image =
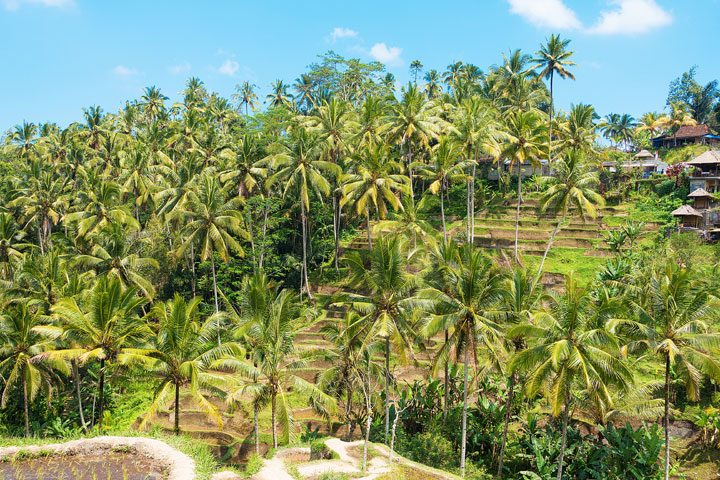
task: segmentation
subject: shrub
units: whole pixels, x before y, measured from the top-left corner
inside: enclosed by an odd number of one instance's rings
[[[264,462],[261,456],[255,453],[253,453],[249,458],[246,464],[245,468],[245,472],[248,476],[252,476],[258,473],[262,468]]]
[[[334,452],[329,449],[325,444],[325,440],[321,439],[317,439],[310,443],[310,460],[323,460],[330,459],[334,458]]]

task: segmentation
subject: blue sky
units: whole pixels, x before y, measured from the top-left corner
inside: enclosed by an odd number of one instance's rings
[[[258,85],[263,95],[276,77],[291,82],[320,54],[332,48],[343,55],[382,60],[401,83],[409,80],[408,64],[419,58],[427,68],[443,69],[455,59],[474,63],[484,69],[502,61],[502,53],[518,47],[532,53],[550,33],[558,32],[572,40],[577,81],[560,81],[556,89],[558,107],[580,102],[593,103],[601,115],[612,112],[639,114],[663,108],[669,82],[692,65],[698,65],[698,81],[705,82],[720,77],[720,59],[717,54],[720,0],[548,0],[342,1],[270,1],[0,0],[0,36],[3,46],[3,74],[0,78],[0,131],[24,120],[37,122],[54,121],[64,124],[81,118],[82,108],[95,104],[114,112],[128,99],[140,97],[144,86],[155,85],[175,100],[189,76],[199,76],[210,90],[229,96],[237,83],[248,80]]]

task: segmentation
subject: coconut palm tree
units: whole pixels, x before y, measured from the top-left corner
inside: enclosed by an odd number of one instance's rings
[[[139,105],[150,123],[154,122],[157,118],[165,112],[165,102],[169,98],[163,94],[158,87],[154,86],[144,88],[146,89],[141,97]]]
[[[17,223],[11,214],[7,213],[0,213],[0,279],[5,280],[11,280],[14,269],[23,258],[23,251],[29,248],[32,244],[24,242],[25,234],[23,230],[19,229]]]
[[[592,150],[595,141],[597,136],[597,127],[594,120],[598,118],[593,106],[581,103],[572,105],[569,114],[565,117],[557,118],[559,143],[560,151],[576,149],[575,150],[585,151]]]
[[[236,92],[233,97],[241,108],[244,107],[246,116],[249,116],[249,109],[255,110],[257,107],[257,102],[258,98],[255,92],[255,85],[245,80],[241,85],[236,85]]]
[[[244,251],[239,240],[248,238],[248,234],[244,227],[242,215],[239,210],[241,199],[237,197],[227,199],[227,194],[221,187],[217,179],[207,171],[201,175],[197,192],[191,191],[188,196],[186,205],[174,214],[186,222],[183,231],[185,239],[178,247],[175,252],[180,258],[191,247],[198,247],[200,261],[210,260],[212,272],[215,313],[219,312],[219,306],[215,260],[215,253],[225,262],[229,262],[231,253],[243,256]],[[219,345],[221,341],[221,332],[218,324],[217,333]]]
[[[608,324],[610,329],[629,337],[628,350],[636,352],[648,351],[657,355],[664,362],[664,409],[663,422],[665,437],[664,478],[669,480],[670,457],[669,414],[673,374],[684,383],[686,394],[690,400],[698,401],[701,382],[704,374],[720,381],[720,334],[711,329],[711,325],[717,322],[717,300],[690,269],[670,260],[649,270],[645,270],[639,275],[631,289],[632,294],[629,300],[629,311],[635,312],[635,317],[611,320]]]
[[[442,78],[439,72],[434,69],[432,69],[426,72],[424,79],[426,83],[423,87],[423,90],[428,98],[428,99],[432,100],[438,97],[442,92]]]
[[[537,275],[538,279],[542,274],[543,266],[557,234],[572,208],[584,221],[588,218],[595,218],[597,214],[597,206],[604,206],[604,198],[596,190],[600,183],[598,172],[587,164],[583,153],[577,150],[570,150],[562,157],[556,160],[554,164],[555,175],[551,178],[549,189],[544,192],[539,204],[540,212],[544,214],[550,211],[559,219],[549,239],[539,266]]]
[[[294,338],[296,333],[311,322],[315,313],[299,301],[297,295],[287,289],[270,288],[268,300],[261,314],[250,319],[250,323],[243,325],[244,330],[252,349],[249,353],[250,361],[245,360],[245,355],[218,360],[213,364],[214,368],[238,373],[244,378],[236,388],[230,387],[228,402],[239,402],[248,392],[254,396],[253,402],[260,405],[270,403],[273,447],[277,448],[279,440],[277,430],[279,420],[283,443],[288,443],[293,435],[294,421],[288,395],[291,390],[306,398],[308,404],[326,416],[333,414],[336,408],[335,400],[314,385],[298,376],[296,372],[307,365],[307,361],[300,355],[296,355]]]
[[[293,97],[288,92],[288,86],[281,80],[275,80],[271,86],[271,92],[266,97],[266,101],[271,108],[282,106],[287,107],[291,107]]]
[[[542,391],[551,407],[553,416],[562,416],[561,445],[558,458],[557,479],[562,480],[563,465],[567,436],[567,428],[575,389],[580,389],[590,396],[601,399],[607,406],[612,404],[608,386],[624,387],[632,383],[632,372],[619,356],[619,345],[615,336],[603,328],[595,325],[595,313],[592,297],[587,289],[580,286],[572,275],[566,278],[564,293],[552,296],[546,309],[534,315],[532,321],[520,324],[510,329],[508,333],[509,338],[525,337],[529,339],[529,347],[515,354],[509,365],[510,372],[527,372],[526,391],[531,397]]]
[[[187,386],[194,402],[213,420],[222,426],[222,419],[217,409],[204,395],[204,390],[219,392],[220,377],[209,372],[209,365],[220,357],[240,352],[235,343],[228,343],[218,346],[213,339],[216,326],[215,320],[211,317],[203,320],[200,310],[201,300],[198,296],[186,302],[177,292],[173,299],[155,304],[147,317],[158,323],[157,335],[152,347],[142,353],[152,375],[158,378],[159,382],[154,391],[154,398],[141,424],[141,428],[161,408],[173,400],[174,404],[174,431],[177,436],[180,432],[180,388]]]
[[[389,391],[391,379],[390,368],[391,352],[391,343],[399,350],[409,349],[412,356],[413,321],[410,310],[415,305],[414,292],[418,284],[418,277],[407,272],[408,258],[404,252],[402,241],[395,237],[386,237],[378,240],[370,250],[353,251],[346,255],[346,262],[350,271],[350,285],[360,287],[362,293],[351,292],[344,294],[341,302],[347,305],[360,315],[359,321],[367,325],[367,333],[364,340],[365,347],[378,340],[384,341],[385,371],[385,438],[387,443],[389,432],[390,406]]]
[[[310,203],[310,198],[313,193],[320,200],[331,193],[331,184],[327,177],[340,175],[340,166],[321,158],[325,146],[318,135],[301,127],[291,129],[290,135],[282,142],[275,145],[276,149],[264,160],[275,172],[267,180],[268,187],[283,181],[283,197],[287,197],[291,192],[297,195],[300,210],[302,233],[302,252],[301,293],[305,292],[311,299],[312,295],[308,278],[308,247]]]
[[[516,261],[519,261],[518,247],[520,208],[522,202],[521,187],[523,165],[529,163],[533,169],[539,164],[539,159],[548,140],[546,126],[540,113],[534,110],[527,111],[519,110],[511,110],[504,115],[502,128],[499,134],[499,145],[495,155],[498,161],[509,161],[509,171],[515,170],[517,175],[517,206],[516,211],[514,256]]]
[[[4,299],[0,316],[0,376],[5,381],[0,403],[4,409],[11,396],[18,388],[21,389],[25,436],[30,437],[29,405],[42,390],[49,396],[53,389],[53,384],[58,382],[57,373],[69,374],[68,363],[60,359],[43,357],[42,354],[55,348],[55,342],[62,333],[62,329],[47,324],[37,310],[26,299],[11,302]]]
[[[139,223],[133,216],[125,205],[120,204],[120,187],[116,182],[99,180],[97,185],[91,186],[87,191],[81,190],[78,194],[74,211],[66,214],[63,221],[76,226],[78,235],[82,237],[91,237],[98,234],[107,226],[112,223],[118,223],[125,226],[127,230],[132,231],[140,229]]]
[[[354,172],[344,175],[341,191],[343,196],[340,202],[340,207],[350,204],[354,206],[357,215],[365,215],[368,240],[368,246],[372,249],[372,240],[370,222],[371,209],[376,211],[379,220],[385,220],[390,209],[397,211],[403,209],[401,198],[402,194],[410,195],[409,180],[407,176],[402,173],[402,165],[392,159],[389,149],[384,145],[375,145],[361,148],[353,158],[355,165]]]
[[[659,117],[654,125],[658,128],[670,131],[673,135],[674,145],[677,146],[677,141],[676,134],[679,128],[683,126],[689,126],[696,125],[697,122],[688,111],[688,106],[681,102],[673,102],[670,106],[670,114]]]
[[[491,259],[468,243],[460,250],[460,264],[449,269],[449,283],[445,290],[433,288],[423,290],[419,295],[432,301],[433,305],[431,317],[422,331],[427,337],[431,337],[442,331],[449,331],[449,336],[437,353],[434,362],[434,369],[447,363],[449,357],[454,354],[457,362],[463,362],[463,402],[460,467],[461,477],[465,475],[467,436],[467,417],[469,382],[469,366],[472,361],[477,374],[481,361],[497,367],[504,354],[500,340],[501,327],[497,320],[503,284],[503,276],[500,270]],[[484,359],[479,358],[482,350],[486,354]]]
[[[108,368],[117,362],[124,363],[136,358],[134,347],[142,346],[150,334],[149,328],[140,318],[137,313],[146,301],[134,288],[123,288],[119,279],[112,277],[101,277],[84,300],[73,297],[64,297],[51,307],[52,315],[59,320],[65,332],[63,339],[74,347],[48,353],[49,358],[76,359],[82,364],[92,361],[99,362],[98,397],[98,425],[102,431],[105,402],[105,384]]]
[[[431,194],[438,195],[440,200],[442,226],[443,230],[443,237],[447,242],[447,231],[445,213],[445,197],[450,185],[451,184],[466,180],[466,176],[465,171],[471,166],[472,161],[464,160],[460,160],[461,154],[461,146],[450,137],[442,136],[437,144],[432,148],[431,155],[431,163],[427,165],[420,163],[415,165],[419,176],[430,182],[428,189]]]
[[[552,34],[541,47],[537,54],[535,61],[540,69],[539,76],[549,80],[550,100],[548,126],[549,137],[548,148],[549,150],[548,161],[552,161],[552,142],[553,134],[552,127],[554,108],[553,81],[556,74],[562,78],[574,80],[575,76],[568,69],[576,64],[569,59],[573,56],[573,52],[567,49],[570,43],[570,39],[562,39],[556,34]]]

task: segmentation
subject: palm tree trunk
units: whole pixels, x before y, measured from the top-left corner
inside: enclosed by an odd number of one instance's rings
[[[504,457],[507,439],[508,430],[511,417],[512,405],[514,394],[515,378],[515,374],[511,374],[508,380],[508,388],[507,397],[505,403],[505,412],[503,430],[500,451],[498,461],[497,477],[502,479],[502,474],[504,463]]]
[[[219,306],[217,288],[216,270],[215,268],[214,255],[211,255],[211,260],[213,283],[214,298],[215,310],[216,315],[219,311]],[[217,338],[218,344],[220,347],[221,343],[220,319],[217,315],[216,325],[217,331]]]
[[[396,415],[392,423],[391,434],[389,449],[389,456],[388,461],[392,466],[394,449],[394,444],[396,436],[396,431],[397,425],[399,418],[399,414],[396,406]]]
[[[563,466],[564,456],[567,440],[567,430],[569,413],[570,405],[570,394],[569,387],[567,387],[564,410],[563,414],[561,447],[558,459],[558,467],[557,480],[562,480]]]
[[[567,216],[567,209],[558,221],[549,239],[547,244],[539,266],[536,279],[537,277],[538,281],[541,278],[544,264],[551,248],[554,242],[556,236],[565,220]]]
[[[105,359],[100,359],[100,369],[98,387],[98,423],[100,431],[102,431],[103,424],[104,408],[104,394],[105,372]]]
[[[255,451],[256,455],[260,455],[259,429],[259,412],[258,403],[254,402],[253,410],[254,416],[253,423],[254,421],[254,429]]]
[[[271,397],[271,415],[272,431],[273,447],[276,448],[278,447],[276,427],[276,395],[274,392]]]
[[[366,352],[365,354],[367,359],[366,374],[364,392],[365,401],[367,416],[365,430],[363,449],[362,467],[362,472],[366,472],[367,468],[367,457],[369,441],[370,431],[372,423],[372,408],[370,383],[371,359],[370,354]]]
[[[333,192],[333,230],[335,247],[334,266],[337,273],[339,270],[339,258],[340,248],[339,244],[340,232],[340,214],[339,203],[336,192]]]
[[[259,265],[258,263],[259,270],[262,270],[264,261],[265,251],[265,245],[267,229],[268,214],[269,214],[267,205],[264,205],[263,210],[263,220],[262,235],[262,239],[259,258]]]
[[[519,229],[520,209],[522,201],[521,190],[521,169],[518,163],[517,180],[517,203],[515,225],[515,236],[514,253],[516,262],[519,262],[518,245],[519,247]]]
[[[369,207],[367,210],[366,208],[366,224],[367,234],[368,244],[368,248],[371,249],[373,248],[371,232],[370,217]]]
[[[346,419],[348,423],[347,428],[347,436],[349,442],[352,434],[352,423],[351,419],[352,409],[352,403],[353,395],[351,382],[347,381],[346,384]]]
[[[73,377],[73,381],[75,384],[76,395],[78,404],[78,408],[79,418],[81,425],[82,430],[86,433],[88,431],[86,422],[85,422],[83,409],[82,402],[80,379],[79,371],[77,361],[73,359],[71,363]]]
[[[385,380],[384,391],[385,397],[384,401],[385,413],[385,443],[388,444],[389,434],[390,406],[389,399],[390,369],[389,371],[390,355],[390,338],[386,336],[385,343]]]
[[[30,437],[29,414],[29,401],[28,394],[27,377],[24,370],[22,374],[23,376],[23,382],[22,380],[23,388],[23,399],[24,417],[24,421],[25,437]]]
[[[174,431],[175,435],[180,435],[180,384],[177,380],[175,383],[175,395],[174,408],[175,406]]]
[[[192,276],[192,289],[193,297],[196,296],[196,278],[195,263],[194,250],[194,246],[191,242],[190,249],[190,261]]]
[[[307,240],[307,217],[305,211],[304,203],[301,200],[301,217],[302,231],[302,235],[303,263],[303,267],[302,280],[301,295],[304,289],[305,290],[309,299],[312,299],[312,295],[310,289],[308,277],[308,271],[307,248],[308,243]]]
[[[444,387],[443,410],[442,418],[443,422],[443,426],[445,424],[447,417],[449,397],[449,363],[446,359],[444,367]],[[449,334],[447,329],[445,329],[444,334],[445,340],[445,344],[447,344],[449,339]]]
[[[670,448],[669,425],[669,412],[670,390],[670,358],[667,353],[665,356],[665,377],[664,400],[664,417],[663,421],[665,441],[664,466],[664,479],[669,480],[670,462]]]
[[[549,125],[548,150],[548,167],[552,159],[552,125],[554,105],[553,90],[554,70],[550,70],[550,95],[549,118]]]
[[[464,368],[463,391],[463,403],[462,420],[461,449],[460,468],[461,478],[465,476],[466,447],[467,439],[467,410],[468,404],[467,400],[468,394],[468,381],[469,371],[468,362],[469,364],[468,354],[469,346],[466,344],[464,354]]]
[[[446,242],[447,240],[447,234],[446,223],[444,205],[443,191],[443,187],[441,185],[440,194],[440,200],[441,214],[443,233],[443,237]]]
[[[477,159],[472,167],[471,183],[470,212],[470,219],[471,217],[470,226],[470,237],[469,241],[474,244],[474,236],[475,214],[475,185],[476,169]]]

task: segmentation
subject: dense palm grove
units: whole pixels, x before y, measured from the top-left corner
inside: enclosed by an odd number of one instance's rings
[[[550,290],[543,282],[543,264],[564,221],[573,214],[591,219],[604,202],[597,165],[619,151],[598,145],[598,131],[623,148],[646,143],[650,135],[714,118],[713,108],[675,99],[669,115],[648,114],[638,123],[628,115],[609,115],[601,121],[591,105],[577,104],[565,113],[552,108],[558,79],[573,79],[570,43],[553,35],[534,56],[514,51],[486,71],[459,61],[440,73],[412,62],[414,81],[395,92],[394,79],[380,64],[348,60],[329,52],[291,85],[276,81],[262,111],[253,84],[241,84],[232,100],[207,92],[201,80],[191,77],[179,103],[172,104],[155,86],[114,114],[93,106],[84,111],[84,121],[68,125],[22,123],[5,134],[0,163],[0,372],[2,433],[51,436],[62,430],[102,431],[119,414],[116,402],[140,388],[154,392],[140,428],[158,412],[172,409],[176,433],[182,430],[182,401],[188,400],[221,422],[217,399],[252,416],[256,448],[265,434],[274,446],[294,441],[292,410],[301,402],[343,426],[336,435],[363,435],[438,466],[480,479],[489,474],[514,478],[668,478],[670,466],[669,420],[675,406],[708,398],[720,373],[716,280],[682,249],[660,239],[648,250],[631,244],[640,233],[627,226],[630,245],[618,249],[594,279],[569,278]],[[517,246],[506,256],[473,246],[474,216],[491,194],[514,200],[519,215],[524,186],[518,171],[538,165],[547,160],[555,173],[542,187],[538,209],[558,222],[538,266],[528,266]],[[410,385],[395,376],[425,351],[433,351],[427,380]],[[294,336],[318,323],[333,349],[298,350]],[[310,381],[297,373],[317,357],[331,365]],[[665,439],[650,426],[622,427],[630,419],[665,424]],[[485,181],[487,170],[501,166],[498,182]],[[632,439],[636,448],[627,459],[619,453]],[[267,426],[259,418],[268,410],[272,419]]]

